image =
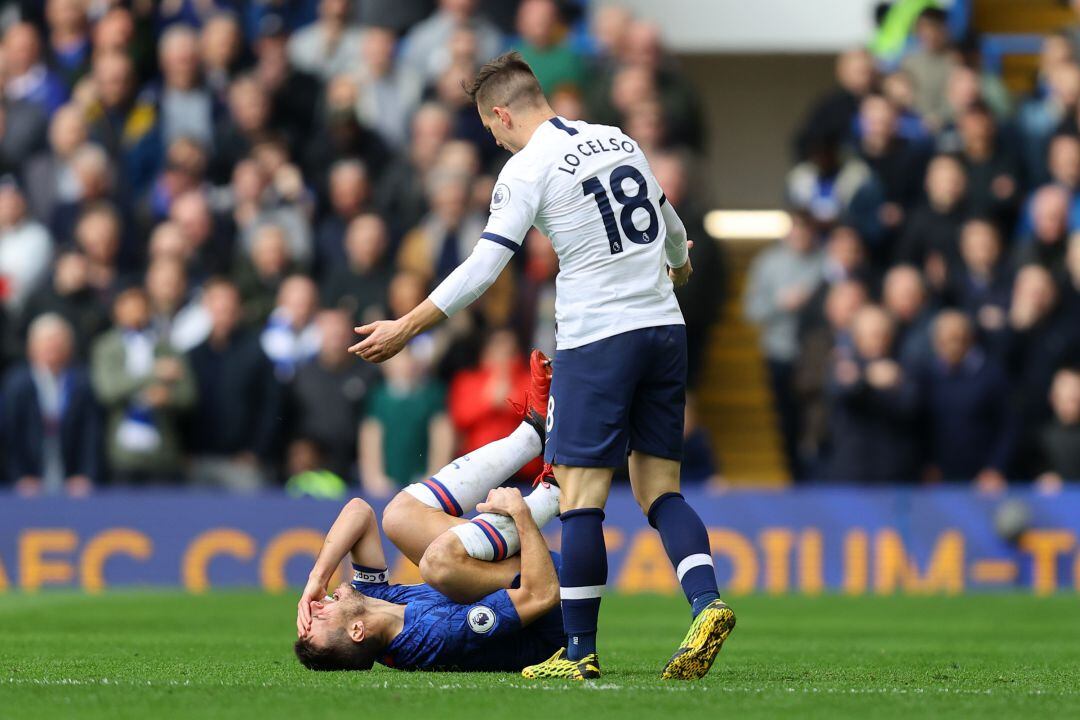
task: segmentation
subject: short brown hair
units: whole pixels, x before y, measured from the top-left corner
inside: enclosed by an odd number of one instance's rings
[[[499,56],[483,65],[472,82],[464,88],[470,100],[478,105],[483,113],[496,106],[506,107],[525,100],[530,106],[545,97],[536,77],[531,68],[518,51],[512,51]]]
[[[297,639],[293,647],[298,660],[307,668],[316,671],[328,671],[351,670],[363,671],[371,669],[376,657],[383,651],[369,637],[358,643],[351,640],[344,630],[337,629],[326,647],[315,646],[308,638]]]

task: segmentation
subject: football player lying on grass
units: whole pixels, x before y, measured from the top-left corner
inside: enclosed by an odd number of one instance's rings
[[[377,662],[392,668],[415,670],[519,671],[560,651],[565,642],[560,605],[558,555],[550,551],[539,529],[558,513],[559,488],[542,482],[524,499],[517,489],[497,487],[542,451],[551,363],[536,350],[530,360],[532,382],[523,421],[513,433],[450,463],[429,480],[406,487],[389,503],[383,514],[383,530],[401,553],[417,564],[425,583],[413,585],[390,584],[376,515],[368,503],[356,497],[347,503],[329,531],[298,604],[296,654],[301,663],[313,670],[368,670]],[[327,595],[326,584],[347,553],[351,558],[354,576]],[[481,514],[469,522],[459,516],[474,505]]]

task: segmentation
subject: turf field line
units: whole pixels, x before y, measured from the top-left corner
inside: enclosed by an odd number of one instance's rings
[[[10,678],[0,678],[0,685],[27,686],[102,686],[149,687],[230,687],[295,688],[299,686],[293,682],[289,684],[270,682],[193,682],[189,680],[118,680],[107,678]],[[497,681],[495,687],[509,689],[549,691],[558,691],[586,689],[594,691],[624,690],[627,686],[611,684],[557,685],[508,683]],[[440,690],[468,690],[491,689],[491,685],[467,683],[448,683],[442,684],[431,683],[412,687],[416,688]],[[363,684],[363,690],[401,690],[402,686],[389,682],[378,684]],[[666,687],[662,686],[657,689],[675,692],[706,691],[707,688],[682,687],[676,686]]]
[[[948,695],[971,696],[1080,696],[1080,691],[1049,691],[1034,689],[1017,692],[1005,690],[938,687],[922,688],[870,688],[866,687],[844,688],[796,688],[741,687],[726,685],[689,685],[659,684],[646,688],[666,692],[703,694],[719,692],[723,693],[756,695],[781,693],[809,695]],[[298,688],[296,683],[252,682],[193,682],[189,680],[119,680],[107,678],[9,678],[0,678],[0,685],[58,687],[66,686],[169,687],[227,687]],[[465,683],[427,683],[410,689],[459,690],[490,690],[494,688],[546,692],[623,692],[634,689],[646,689],[644,685],[609,683],[521,683],[496,680],[495,684]],[[403,688],[397,683],[386,681],[379,684],[364,684],[361,689],[368,690],[380,689],[398,691]]]
[[[493,686],[502,689],[553,691],[626,691],[632,689],[660,690],[670,692],[694,692],[704,694],[718,692],[737,694],[796,693],[807,695],[821,694],[826,695],[882,695],[891,694],[895,695],[944,694],[981,696],[996,695],[1017,695],[1015,691],[1005,692],[986,689],[920,688],[793,688],[737,687],[722,685],[681,685],[666,683],[657,685],[604,683],[600,684],[586,683],[537,684],[505,683],[501,682]],[[491,685],[431,684],[424,689],[448,690],[461,689],[492,689]],[[1049,692],[1041,690],[1030,690],[1019,694],[1067,696],[1080,695],[1080,691]]]

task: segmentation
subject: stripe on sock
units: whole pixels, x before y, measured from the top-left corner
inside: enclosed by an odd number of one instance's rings
[[[434,477],[432,477],[422,483],[433,493],[446,513],[459,518],[463,513],[462,509],[454,497],[440,481]]]
[[[584,600],[600,598],[605,587],[604,585],[595,585],[593,586],[565,587],[560,587],[560,598],[563,600]]]
[[[494,547],[487,535],[478,525],[472,522],[457,524],[450,528],[450,532],[454,533],[459,539],[464,547],[467,555],[473,558],[484,561],[493,561],[495,553]]]
[[[485,520],[475,519],[471,522],[476,525],[482,530],[494,549],[495,553],[494,561],[504,560],[507,555],[507,542],[501,533],[493,526]]]
[[[676,572],[679,582],[681,583],[686,573],[693,568],[706,565],[714,568],[713,560],[711,556],[703,553],[689,555],[680,561],[677,567]]]

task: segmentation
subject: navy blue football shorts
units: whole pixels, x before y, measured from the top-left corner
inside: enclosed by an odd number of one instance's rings
[[[684,325],[665,325],[629,331],[575,348],[558,350],[555,357],[547,420],[548,430],[545,453],[545,462],[576,467],[619,467],[629,451],[638,451],[654,456],[675,460],[682,460],[687,361],[686,333]]]

